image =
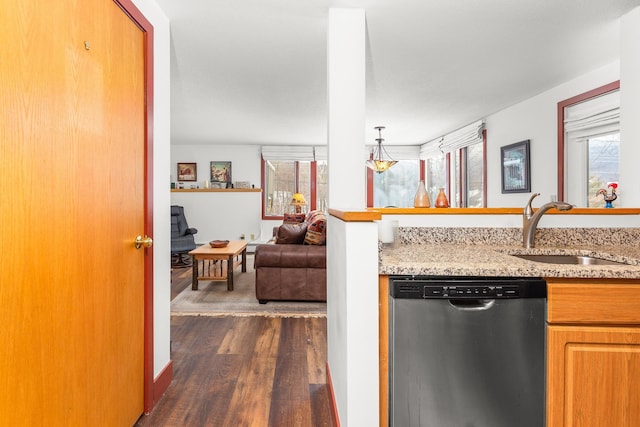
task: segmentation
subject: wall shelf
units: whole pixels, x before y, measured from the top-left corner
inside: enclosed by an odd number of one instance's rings
[[[230,189],[221,189],[213,188],[211,189],[171,189],[171,192],[181,193],[194,192],[201,192],[199,193],[206,192],[259,192],[263,191],[259,188],[239,189],[234,188]]]

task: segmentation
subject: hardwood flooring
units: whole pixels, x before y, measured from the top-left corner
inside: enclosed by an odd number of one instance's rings
[[[136,425],[140,427],[151,426],[266,426],[270,427],[293,426],[313,427],[318,426],[333,426],[325,371],[326,357],[326,318],[214,317],[172,316],[171,323],[173,382],[150,414],[141,418]],[[172,298],[174,289],[190,285],[189,269],[175,269],[172,273]]]

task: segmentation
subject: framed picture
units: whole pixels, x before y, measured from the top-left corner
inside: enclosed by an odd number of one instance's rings
[[[501,147],[502,183],[502,193],[525,193],[530,192],[530,139],[516,143]]]
[[[231,167],[231,161],[210,161],[210,176],[211,182],[219,182],[230,183],[232,182]]]
[[[177,181],[197,181],[197,163],[177,163]]]

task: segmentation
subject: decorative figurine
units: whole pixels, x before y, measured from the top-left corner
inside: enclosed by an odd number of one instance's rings
[[[602,189],[598,190],[597,194],[603,196],[605,203],[605,208],[613,208],[612,202],[617,199],[616,191],[618,184],[614,182],[608,184],[608,189]]]

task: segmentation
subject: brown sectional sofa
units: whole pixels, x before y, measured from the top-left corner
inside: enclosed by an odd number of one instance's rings
[[[255,253],[256,297],[261,304],[275,300],[326,301],[326,246],[320,246],[293,244],[263,244],[256,247]]]
[[[309,213],[301,224],[286,223],[274,229],[274,236],[273,243],[258,245],[255,251],[256,296],[260,303],[264,304],[269,301],[285,300],[296,301],[326,301],[326,261],[325,230],[326,218],[323,214],[313,216]]]

